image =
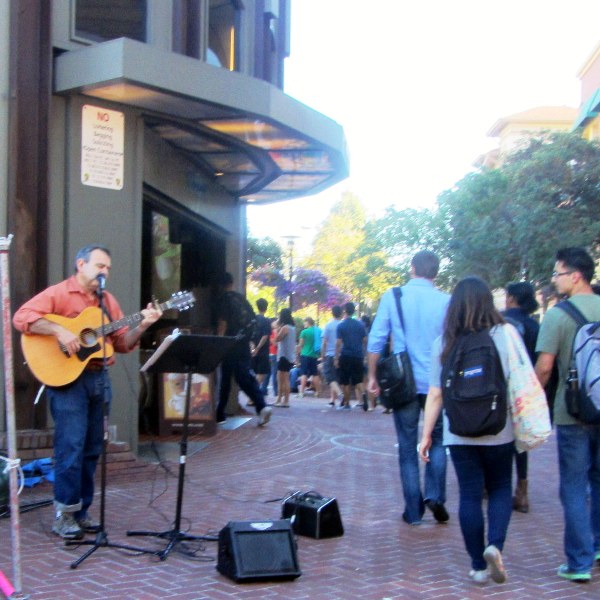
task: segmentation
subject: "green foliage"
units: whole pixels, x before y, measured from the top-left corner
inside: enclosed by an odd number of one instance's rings
[[[332,283],[359,305],[358,312],[372,312],[372,305],[390,285],[397,280],[397,269],[389,265],[387,255],[369,242],[368,223],[364,207],[356,196],[346,192],[332,209],[327,219],[323,222],[315,239],[312,253],[306,261],[306,266],[318,268],[327,275]]]
[[[247,271],[254,271],[263,267],[269,267],[275,269],[283,269],[282,252],[281,248],[271,237],[266,237],[261,239],[252,237],[248,237],[247,242],[247,250],[246,265]]]
[[[442,194],[439,199],[440,210],[446,217],[450,235],[449,256],[454,277],[458,278],[469,272],[482,276],[494,287],[501,287],[511,280],[528,279],[540,285],[548,283],[556,249],[566,246],[582,246],[588,248],[597,256],[600,237],[600,145],[582,139],[575,134],[560,133],[531,140],[525,148],[516,152],[498,169],[469,175],[459,182],[454,190]]]

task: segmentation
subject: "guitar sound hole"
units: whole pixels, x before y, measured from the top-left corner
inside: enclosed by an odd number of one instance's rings
[[[88,347],[93,346],[96,342],[96,336],[92,329],[84,329],[80,334],[80,342],[82,346]]]

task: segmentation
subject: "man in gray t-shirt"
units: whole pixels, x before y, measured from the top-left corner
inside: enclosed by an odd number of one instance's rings
[[[564,548],[568,562],[560,566],[557,573],[560,577],[573,581],[590,581],[593,563],[600,558],[600,425],[585,425],[568,414],[565,403],[566,376],[570,362],[573,342],[577,328],[575,321],[561,309],[554,307],[548,311],[542,322],[536,346],[538,354],[535,369],[542,386],[548,382],[555,362],[558,363],[559,383],[554,402],[554,421],[556,425],[560,483],[560,495],[565,519]],[[595,269],[595,262],[583,248],[563,248],[557,252],[552,279],[559,294],[567,296],[589,321],[600,321],[600,297],[593,293],[591,282]]]

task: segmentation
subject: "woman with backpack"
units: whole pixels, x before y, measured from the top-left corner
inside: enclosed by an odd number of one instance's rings
[[[506,310],[502,314],[506,321],[514,325],[524,341],[527,352],[534,366],[536,358],[535,348],[540,326],[538,322],[530,316],[540,306],[536,299],[534,286],[527,282],[515,282],[507,285],[505,289],[506,295]],[[515,460],[517,475],[517,482],[513,499],[513,509],[524,514],[529,511],[528,492],[528,453],[515,451]]]
[[[494,305],[492,294],[484,281],[476,277],[467,277],[458,283],[451,297],[444,325],[444,333],[433,343],[430,383],[425,409],[424,421],[419,453],[422,460],[428,461],[428,453],[432,443],[431,435],[440,411],[444,408],[444,445],[449,448],[459,484],[459,520],[465,544],[472,566],[469,576],[475,583],[483,585],[491,578],[498,583],[506,581],[506,572],[501,555],[512,511],[512,464],[514,448],[514,437],[506,394],[506,374],[508,370],[507,345],[504,328],[509,327]],[[487,545],[485,541],[485,522],[483,508],[484,489],[487,493]]]

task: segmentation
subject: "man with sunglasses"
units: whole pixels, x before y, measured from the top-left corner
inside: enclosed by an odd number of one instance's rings
[[[591,578],[591,570],[595,560],[600,562],[600,425],[585,425],[567,413],[565,399],[566,382],[571,358],[573,341],[578,328],[575,320],[560,308],[553,307],[546,314],[542,322],[536,346],[538,354],[535,369],[541,384],[546,385],[556,360],[558,365],[559,381],[554,403],[554,421],[556,425],[560,483],[560,495],[565,520],[564,547],[568,562],[560,566],[557,573],[560,577],[577,582],[588,582]],[[558,293],[567,297],[589,321],[600,321],[600,297],[594,294],[591,284],[595,269],[595,262],[583,248],[570,247],[561,249],[557,253],[552,280]]]

